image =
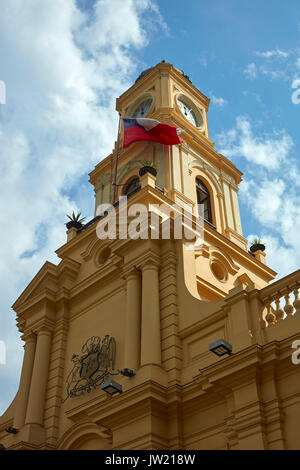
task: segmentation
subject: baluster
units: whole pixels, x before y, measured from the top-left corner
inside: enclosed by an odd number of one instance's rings
[[[300,304],[299,293],[298,288],[295,288],[295,290],[293,292],[295,296],[295,299],[293,305],[295,309],[295,314],[299,312],[300,310]]]
[[[276,307],[275,314],[277,321],[282,320],[285,314],[283,309],[281,308],[280,303],[280,296],[278,296],[275,300]]]
[[[268,326],[275,324],[276,320],[276,316],[274,315],[272,305],[271,306],[272,299],[268,299],[265,301],[265,305],[267,309],[266,321],[268,322]]]
[[[294,312],[294,308],[290,301],[290,294],[288,293],[284,296],[286,303],[284,307],[284,311],[286,312],[287,316],[292,316],[293,312]]]

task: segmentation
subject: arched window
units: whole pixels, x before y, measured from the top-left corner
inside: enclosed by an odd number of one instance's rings
[[[203,204],[203,214],[204,220],[209,221],[207,222],[212,223],[212,215],[211,208],[210,195],[208,190],[204,183],[198,178],[196,178],[197,203],[199,204]]]
[[[136,177],[133,179],[125,186],[124,195],[129,195],[140,188],[140,181],[138,177]]]

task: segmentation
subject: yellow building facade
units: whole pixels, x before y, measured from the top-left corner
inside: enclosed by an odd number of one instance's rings
[[[80,228],[69,228],[66,243],[56,251],[61,261],[57,266],[47,261],[13,305],[24,343],[24,357],[19,389],[14,400],[0,419],[0,443],[9,449],[300,449],[298,425],[300,417],[300,367],[291,361],[293,341],[300,340],[299,270],[269,285],[276,273],[267,266],[264,251],[249,252],[242,231],[238,199],[238,188],[242,174],[231,161],[217,151],[209,137],[207,117],[209,99],[196,89],[184,73],[164,61],[140,74],[133,86],[117,99],[116,108],[122,117],[151,118],[183,129],[183,145],[167,146],[151,142],[138,142],[125,149],[120,146],[117,180],[118,199],[127,194],[128,224],[132,223],[135,204],[142,204],[151,214],[155,205],[184,208],[192,225],[196,223],[199,202],[204,206],[204,242],[192,250],[185,239],[163,238],[161,224],[156,237],[132,239],[120,235],[122,203],[116,205],[117,229],[115,238],[103,240],[97,236],[97,227],[110,215],[99,216],[98,205],[111,203],[113,174],[116,151],[100,162],[89,175],[95,194],[95,218]],[[208,347],[221,338],[232,346],[232,354],[218,357]],[[147,173],[140,177],[141,161],[154,161],[158,175]],[[112,379],[124,392],[110,396],[102,387]],[[171,213],[171,234],[174,234],[174,218]],[[135,371],[133,376],[128,376],[128,369]]]

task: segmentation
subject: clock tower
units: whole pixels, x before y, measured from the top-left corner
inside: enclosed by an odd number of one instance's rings
[[[164,61],[142,72],[136,80],[133,86],[117,99],[116,108],[122,117],[131,118],[151,118],[182,129],[183,144],[176,146],[165,146],[148,142],[139,142],[122,151],[122,131],[121,133],[117,184],[119,197],[126,195],[139,186],[139,175],[140,161],[152,160],[157,168],[156,186],[161,190],[168,201],[187,210],[196,218],[199,204],[203,205],[204,212],[205,240],[204,246],[194,254],[195,269],[191,289],[201,300],[220,300],[242,279],[246,279],[259,287],[265,286],[273,277],[273,273],[265,264],[265,255],[261,251],[254,256],[248,253],[247,240],[243,237],[238,198],[238,186],[241,181],[242,174],[230,160],[218,152],[209,137],[209,133],[207,116],[210,100],[192,84],[188,76],[170,64]],[[98,165],[90,175],[90,180],[95,188],[95,213],[99,204],[110,202],[113,163],[116,149],[112,154]]]

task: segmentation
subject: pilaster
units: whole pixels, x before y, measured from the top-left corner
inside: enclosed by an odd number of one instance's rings
[[[141,366],[151,364],[161,366],[161,345],[160,322],[159,284],[159,262],[158,257],[153,255],[148,257],[141,263],[142,277],[142,307],[141,330]]]
[[[124,269],[123,277],[125,278],[126,282],[126,321],[125,340],[125,344],[124,367],[126,367],[136,371],[138,369],[140,362],[141,327],[141,273],[135,268],[133,268],[128,271]]]
[[[37,332],[37,341],[32,375],[25,424],[35,424],[41,426],[44,424],[44,411],[46,392],[47,385],[51,342],[52,330],[53,329],[46,325],[42,325]]]
[[[26,335],[23,335],[22,339],[25,341],[24,350],[24,356],[22,369],[19,387],[16,404],[14,420],[14,427],[19,430],[25,423],[25,419],[30,388],[33,367],[34,363],[36,344],[36,335],[32,332]]]

